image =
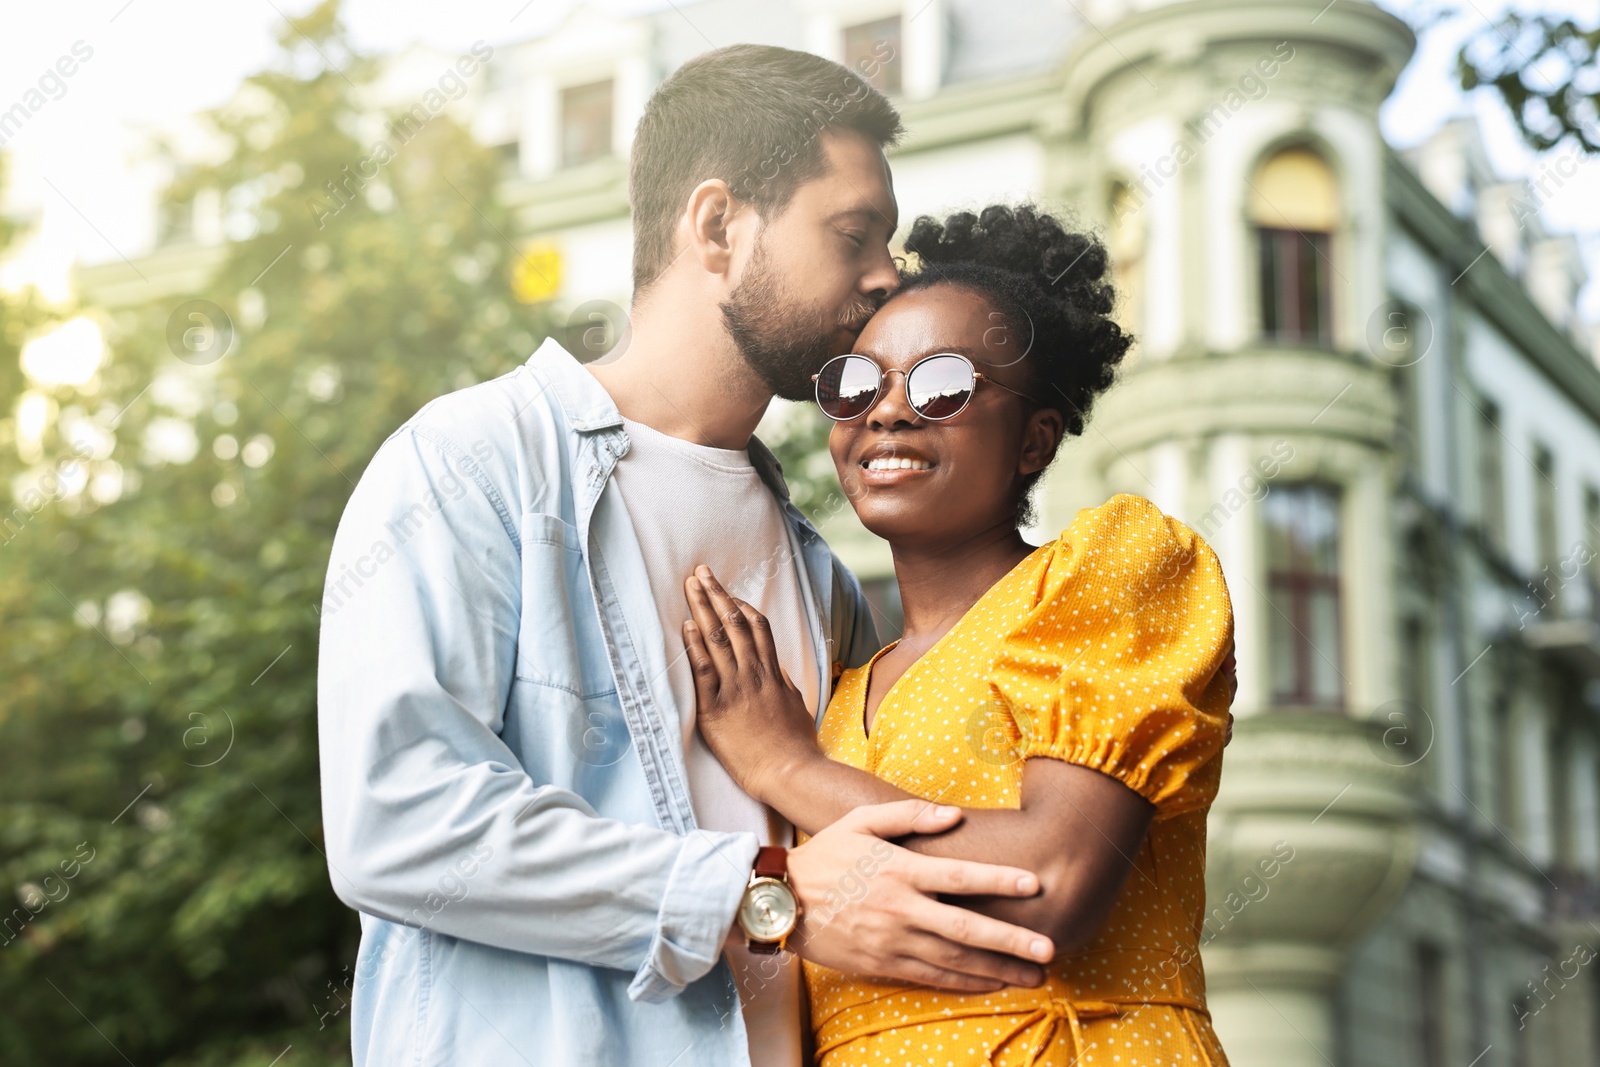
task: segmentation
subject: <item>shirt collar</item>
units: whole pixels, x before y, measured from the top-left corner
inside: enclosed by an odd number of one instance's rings
[[[576,431],[586,433],[623,427],[623,418],[610,395],[598,381],[555,338],[547,338],[529,358],[528,364],[548,379],[570,425]],[[790,495],[782,475],[781,466],[772,452],[753,434],[747,447],[751,463],[772,492],[782,501],[789,501]]]
[[[579,432],[589,432],[622,426],[622,417],[610,395],[584,367],[553,338],[547,338],[529,358],[527,364],[548,380],[564,412],[568,425]]]

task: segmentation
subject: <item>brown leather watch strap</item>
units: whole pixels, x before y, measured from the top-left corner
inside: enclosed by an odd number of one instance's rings
[[[781,879],[787,879],[787,849],[779,846],[765,846],[758,849],[753,868],[754,876]]]

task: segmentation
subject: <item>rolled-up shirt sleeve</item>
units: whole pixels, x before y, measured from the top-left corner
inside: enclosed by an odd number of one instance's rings
[[[324,830],[332,886],[346,905],[381,918],[492,946],[633,972],[630,996],[648,1001],[668,998],[709,971],[718,958],[758,847],[754,834],[698,831],[685,835],[599,816],[577,792],[533,779],[500,734],[515,673],[523,581],[515,514],[473,457],[442,436],[407,427],[387,441],[364,474],[344,513],[335,538],[322,610],[318,688]]]

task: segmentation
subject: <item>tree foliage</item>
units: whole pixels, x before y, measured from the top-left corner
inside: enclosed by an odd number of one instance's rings
[[[29,301],[0,302],[0,390],[13,412],[25,394],[43,398],[49,421],[37,435],[15,417],[0,421],[0,478],[18,494],[55,474],[59,491],[11,505],[0,543],[0,886],[12,911],[0,936],[0,1063],[190,1065],[348,1062],[348,977],[359,933],[354,916],[332,894],[322,853],[315,716],[317,610],[333,532],[352,487],[381,441],[427,400],[521,364],[545,329],[540,313],[511,298],[511,224],[493,198],[498,164],[441,110],[406,139],[374,119],[368,92],[375,64],[349,46],[335,0],[326,0],[282,32],[280,57],[211,118],[232,152],[172,192],[223,189],[231,240],[226,260],[200,292],[169,295],[105,317],[109,359],[85,386],[33,386],[17,371],[19,345],[46,325],[45,312]],[[392,150],[373,178],[330,192],[382,139]]]
[[[1492,88],[1506,104],[1525,139],[1537,150],[1548,150],[1569,136],[1587,153],[1600,152],[1600,67],[1596,53],[1600,45],[1600,25],[1585,29],[1569,16],[1510,13],[1474,36],[1458,54],[1458,71],[1463,88],[1470,90],[1486,86]]]

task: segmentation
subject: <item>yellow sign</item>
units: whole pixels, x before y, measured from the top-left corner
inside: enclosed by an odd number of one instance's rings
[[[562,272],[562,256],[558,247],[547,241],[536,241],[525,246],[521,255],[512,266],[512,287],[515,298],[524,303],[536,303],[553,299],[560,291]]]

